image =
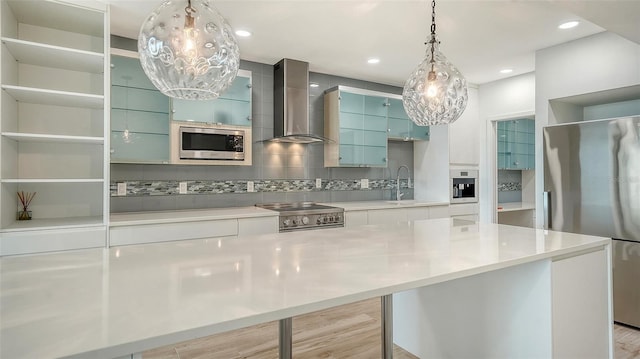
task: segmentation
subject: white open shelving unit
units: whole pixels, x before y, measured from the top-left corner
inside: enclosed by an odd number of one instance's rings
[[[106,246],[109,210],[109,95],[109,16],[107,4],[89,0],[44,0],[40,1],[0,0],[1,39],[0,166],[0,255],[9,255]],[[33,220],[16,221],[16,214],[19,209],[17,191],[37,192],[29,209],[33,212]]]

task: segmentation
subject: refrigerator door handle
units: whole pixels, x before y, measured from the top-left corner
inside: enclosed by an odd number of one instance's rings
[[[549,191],[544,191],[543,194],[543,200],[544,222],[544,229],[552,229],[552,225],[551,196],[551,192]]]

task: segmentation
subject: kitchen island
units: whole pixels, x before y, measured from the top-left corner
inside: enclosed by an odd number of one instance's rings
[[[480,224],[452,219],[437,219],[376,226],[181,241],[0,258],[0,358],[36,358],[61,357],[114,358],[181,341],[316,311],[375,297],[393,297],[393,341],[421,358],[426,351],[434,357],[460,357],[470,353],[475,357],[565,357],[569,354],[589,353],[588,357],[612,357],[611,332],[609,238],[596,237],[492,224]]]

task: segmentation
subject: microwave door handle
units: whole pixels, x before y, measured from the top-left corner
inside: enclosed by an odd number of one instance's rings
[[[553,228],[552,227],[552,220],[551,199],[551,192],[549,191],[544,191],[543,194],[543,201],[544,223],[544,229],[548,230]]]

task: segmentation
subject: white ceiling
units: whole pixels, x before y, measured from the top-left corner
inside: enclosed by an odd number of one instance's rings
[[[254,34],[249,38],[238,38],[242,59],[264,63],[273,64],[283,58],[290,58],[309,62],[312,71],[401,86],[424,56],[424,41],[428,38],[431,19],[431,1],[423,0],[215,0],[214,4],[234,29],[246,29]],[[436,6],[437,33],[441,43],[441,50],[471,83],[480,84],[511,76],[534,71],[536,50],[552,46],[607,30],[616,32],[640,44],[640,0],[438,0]],[[160,4],[162,0],[105,0],[111,4],[111,30],[113,34],[131,38],[137,38],[140,25],[151,11]],[[556,26],[566,20],[581,20],[579,27],[569,30],[559,30]],[[366,59],[377,56],[382,61],[376,65],[368,65]],[[498,70],[509,67],[515,71],[508,75],[500,74]]]

